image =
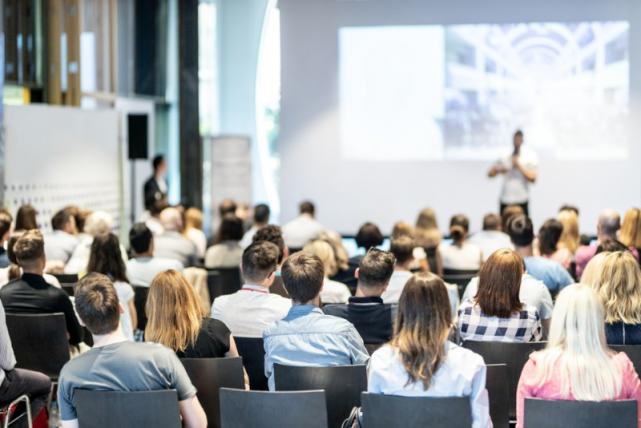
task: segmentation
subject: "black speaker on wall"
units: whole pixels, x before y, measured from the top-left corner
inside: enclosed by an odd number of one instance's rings
[[[128,156],[129,160],[142,159],[148,159],[148,114],[128,114],[127,122],[128,124]]]

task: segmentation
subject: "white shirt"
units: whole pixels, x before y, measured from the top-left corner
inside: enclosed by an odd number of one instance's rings
[[[324,227],[311,216],[308,214],[302,214],[282,227],[282,234],[286,245],[290,248],[302,248],[309,242],[315,239],[324,231]]]
[[[125,282],[117,281],[112,285],[114,285],[118,298],[124,310],[120,317],[122,333],[131,341],[134,341],[133,330],[129,303],[134,297],[134,291],[131,285]]]
[[[283,319],[289,311],[292,305],[292,301],[275,294],[270,294],[268,288],[256,285],[246,284],[238,292],[217,297],[213,303],[211,311],[211,317],[222,321],[229,329],[234,337],[263,338],[263,331],[277,321]]]
[[[443,266],[445,269],[468,270],[475,270],[480,268],[482,261],[482,253],[481,248],[466,241],[464,241],[461,247],[453,244],[449,245],[444,244],[439,246],[439,250],[442,260]]]
[[[387,288],[381,297],[385,303],[392,304],[397,304],[399,300],[401,294],[407,282],[412,275],[411,271],[395,270],[391,277]]]
[[[63,263],[67,263],[79,242],[77,237],[61,230],[56,230],[44,236],[44,248],[47,261],[59,261]]]
[[[494,252],[500,249],[512,249],[514,248],[509,236],[501,231],[491,230],[486,231],[481,231],[470,237],[468,241],[472,244],[476,245],[482,249],[483,261],[487,260]]]
[[[240,242],[240,246],[244,249],[245,249],[251,245],[253,241],[253,238],[255,234],[259,229],[256,225],[252,225],[250,229],[246,231],[242,238]]]
[[[549,290],[544,283],[525,273],[522,278],[519,295],[521,302],[537,309],[542,320],[546,320],[551,318],[553,307],[553,301]],[[464,293],[462,301],[471,301],[477,293],[478,289],[478,277],[471,279]]]
[[[243,252],[243,248],[240,246],[238,241],[224,241],[207,249],[205,256],[205,266],[208,268],[228,268],[239,267],[242,259]]]
[[[389,345],[385,345],[374,353],[370,360],[368,370],[368,392],[379,394],[413,397],[470,397],[473,423],[472,428],[485,428],[492,427],[489,411],[489,401],[486,387],[486,368],[483,358],[471,351],[458,346],[450,342],[445,343],[446,356],[432,377],[429,388],[425,390],[422,381],[408,383],[409,377],[396,349]]]
[[[189,240],[195,245],[197,250],[197,254],[199,258],[204,258],[207,245],[207,239],[205,234],[202,230],[194,228],[189,228],[185,234],[188,240]]]
[[[137,257],[127,261],[126,265],[127,275],[130,281],[131,285],[148,287],[156,275],[161,272],[172,269],[182,273],[184,267],[179,261],[171,259],[156,257]]]
[[[150,231],[151,231],[154,236],[162,234],[164,232],[164,228],[159,220],[159,219],[150,216],[145,222],[145,224]]]
[[[177,231],[169,231],[167,230],[161,234],[154,237],[154,254],[160,257],[167,258],[179,261],[184,266],[190,265],[194,260],[197,255],[197,250],[194,244]]]
[[[500,165],[508,170],[504,175],[504,179],[500,201],[505,204],[518,204],[527,202],[529,199],[529,183],[520,170],[512,166],[512,156],[511,154],[499,161]],[[519,162],[522,167],[528,170],[536,170],[538,166],[538,158],[536,153],[526,147],[520,147]]]
[[[328,278],[325,278],[320,294],[320,299],[323,304],[346,304],[351,296],[351,293],[348,287],[344,284],[337,281],[332,280]]]

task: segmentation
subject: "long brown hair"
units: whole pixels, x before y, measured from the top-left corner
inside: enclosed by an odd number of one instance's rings
[[[177,352],[183,351],[189,346],[194,344],[198,336],[206,311],[191,286],[181,274],[173,270],[168,270],[157,274],[150,286],[147,302],[145,308],[148,320],[145,330],[145,340],[160,343]]]
[[[484,315],[508,318],[512,313],[522,310],[522,304],[519,295],[521,281],[524,270],[524,261],[514,250],[502,249],[493,253],[482,266],[479,276],[478,289],[475,298]]]
[[[391,342],[392,346],[398,349],[403,364],[409,376],[408,383],[422,381],[425,390],[429,388],[432,378],[445,357],[445,350],[444,345],[447,340],[452,320],[451,310],[447,290],[442,279],[431,273],[417,273],[412,276],[406,284],[399,300],[395,329],[395,334]]]
[[[629,247],[641,248],[641,209],[637,208],[631,208],[625,213],[619,236],[619,240],[625,245]]]
[[[119,241],[116,235],[112,233],[96,236],[93,240],[90,251],[90,255],[86,271],[90,273],[94,272],[103,274],[109,276],[112,281],[129,282],[126,273],[126,265],[122,258]]]

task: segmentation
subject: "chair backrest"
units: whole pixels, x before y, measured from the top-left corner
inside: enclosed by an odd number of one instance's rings
[[[469,397],[406,397],[367,393],[362,393],[362,399],[363,425],[368,428],[410,427],[451,428],[468,427],[472,426],[472,419],[470,401]]]
[[[250,382],[250,386],[252,390],[259,390],[266,391],[268,388],[268,381],[265,375],[264,364],[265,356],[265,352],[262,338],[256,338],[234,337],[239,355],[242,357],[244,367],[247,372]]]
[[[220,427],[220,413],[219,390],[222,387],[240,389],[244,388],[244,379],[242,362],[241,358],[187,358],[181,360],[193,384],[196,388],[198,398],[206,413],[209,427],[214,428]]]
[[[516,416],[516,393],[519,379],[523,368],[529,357],[532,352],[543,349],[546,343],[542,342],[516,343],[496,342],[469,341],[465,341],[462,346],[479,354],[483,357],[486,364],[507,364],[508,393],[510,418],[514,419]]]
[[[524,409],[524,428],[537,428],[541,427],[552,428],[624,428],[637,427],[637,401],[635,400],[597,402],[531,399],[526,399]]]
[[[623,352],[629,357],[632,362],[637,373],[641,373],[641,345],[608,345],[612,350],[618,352]]]
[[[134,292],[134,302],[136,310],[137,318],[137,328],[143,332],[145,328],[147,323],[147,318],[145,308],[148,296],[149,291],[149,287],[143,286],[133,286]]]
[[[64,314],[60,313],[46,314],[28,314],[6,313],[6,321],[8,330],[17,362],[17,367],[20,368],[38,371],[47,375],[53,379],[57,379],[61,369],[70,358],[69,344],[67,336],[67,329]]]
[[[328,428],[326,412],[325,393],[320,391],[272,392],[236,390],[235,389],[221,388],[220,392],[221,424],[222,428],[263,428],[267,427],[290,428]]]
[[[487,366],[486,387],[489,396],[490,414],[494,428],[509,428],[509,394],[507,364],[491,364]]]
[[[239,268],[218,268],[216,269],[209,269],[207,276],[207,284],[211,302],[213,302],[217,297],[234,293],[238,291],[242,286],[242,280],[241,273]]]
[[[443,269],[443,279],[445,283],[455,284],[458,288],[459,293],[459,297],[463,296],[465,290],[471,279],[477,276],[479,271],[477,270],[469,270],[447,269]]]
[[[342,421],[348,417],[353,407],[360,407],[360,397],[362,392],[367,390],[367,374],[365,365],[320,367],[299,367],[274,364],[274,372],[275,390],[283,391],[325,390],[326,394],[327,411],[330,427],[340,426]]]
[[[73,400],[77,413],[79,426],[85,428],[137,428],[144,427],[167,428],[177,428],[181,427],[177,394],[175,390],[144,391],[138,392],[105,391],[75,390]]]
[[[79,281],[79,277],[78,274],[53,274],[53,276],[62,284],[60,285],[68,284],[72,285],[77,283]]]

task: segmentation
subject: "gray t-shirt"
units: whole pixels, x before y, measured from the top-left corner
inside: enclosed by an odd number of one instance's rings
[[[63,368],[59,377],[58,400],[61,420],[65,421],[77,419],[74,403],[74,393],[76,389],[111,391],[144,391],[170,389],[176,389],[180,401],[190,398],[196,394],[196,389],[192,384],[182,364],[175,353],[161,345],[152,343],[138,343],[126,341],[92,349],[69,361]]]

